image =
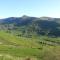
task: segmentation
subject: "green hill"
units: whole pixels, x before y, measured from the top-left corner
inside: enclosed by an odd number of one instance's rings
[[[4,60],[18,60],[22,59],[23,60],[28,60],[28,59],[32,60],[30,59],[35,60],[54,60],[52,59],[57,60],[59,60],[60,58],[60,46],[59,41],[60,43],[60,38],[48,38],[47,36],[43,36],[37,37],[33,36],[32,38],[22,37],[17,37],[17,36],[10,33],[6,33],[6,31],[0,31],[0,59],[2,60],[6,59]]]
[[[60,20],[59,18],[42,17],[40,18],[34,17],[24,16],[22,17],[17,18],[13,17],[0,20],[0,60],[60,60],[60,22],[59,24]]]

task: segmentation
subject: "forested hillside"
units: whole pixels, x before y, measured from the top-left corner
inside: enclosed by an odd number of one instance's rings
[[[25,15],[21,17],[13,17],[2,19],[0,19],[0,60],[60,60],[60,18],[43,17],[37,18],[38,17],[33,17],[25,16]]]
[[[35,33],[37,35],[44,35],[54,37],[55,36],[56,37],[60,36],[60,18],[57,18],[45,17],[36,18],[38,17],[33,17],[25,16],[25,15],[21,17],[13,17],[2,19],[0,21],[0,30],[9,30],[7,31],[12,32],[16,33],[13,31],[17,31],[22,33],[20,34],[20,33],[17,35],[21,35],[21,34],[24,35],[29,34],[30,36]]]

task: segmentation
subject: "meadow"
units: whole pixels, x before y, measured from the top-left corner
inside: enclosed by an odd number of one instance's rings
[[[5,31],[0,31],[0,60],[60,60],[60,38],[58,37],[53,37],[55,38],[44,36],[33,36],[30,38],[20,36],[20,37],[10,33],[8,33]]]

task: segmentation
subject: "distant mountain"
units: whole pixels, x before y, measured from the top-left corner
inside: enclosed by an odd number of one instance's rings
[[[11,18],[0,19],[0,30],[5,30],[14,31],[14,30],[22,32],[25,36],[27,32],[28,36],[30,34],[31,35],[35,33],[37,35],[43,35],[52,36],[56,36],[56,37],[60,36],[60,18],[56,18],[46,17],[39,17],[41,18],[34,17],[30,17],[25,15],[21,17],[9,17]]]

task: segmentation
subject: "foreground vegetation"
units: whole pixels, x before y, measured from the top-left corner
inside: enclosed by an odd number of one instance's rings
[[[60,60],[60,38],[59,37],[55,38],[44,36],[33,36],[30,38],[19,36],[21,37],[11,34],[12,33],[8,33],[5,31],[0,31],[0,60]]]

